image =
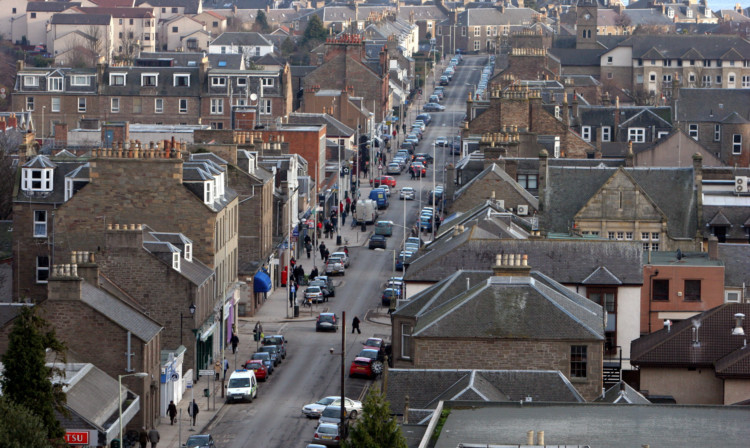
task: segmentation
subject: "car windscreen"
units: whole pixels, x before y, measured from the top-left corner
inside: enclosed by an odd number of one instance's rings
[[[256,370],[264,368],[262,367],[264,366],[260,363],[249,363],[247,364],[246,364],[245,368],[249,370]]]
[[[241,378],[231,378],[228,385],[228,388],[238,388],[249,387],[250,385],[250,378],[248,377],[243,377]]]
[[[255,359],[263,360],[267,360],[270,359],[270,354],[263,352],[259,352],[254,354],[253,354],[252,358]]]
[[[337,435],[338,431],[336,427],[331,425],[322,425],[318,427],[317,432],[323,434]]]
[[[322,414],[323,417],[335,418],[340,416],[340,407],[338,406],[329,406],[324,409],[324,410]]]
[[[319,321],[322,322],[333,322],[333,316],[327,315],[322,315],[320,316],[319,317]]]
[[[260,348],[261,351],[263,352],[274,353],[278,351],[278,350],[276,346],[268,345]]]

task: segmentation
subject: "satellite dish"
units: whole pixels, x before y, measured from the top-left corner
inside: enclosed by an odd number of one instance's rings
[[[257,94],[253,93],[250,95],[250,99],[253,101],[256,101],[257,99]]]

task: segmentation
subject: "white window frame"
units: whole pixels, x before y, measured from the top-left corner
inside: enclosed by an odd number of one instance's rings
[[[719,142],[721,139],[721,125],[719,124],[715,124],[714,129],[714,140],[715,142]]]
[[[86,112],[87,108],[87,101],[86,97],[78,97],[77,100],[77,111],[80,113]]]
[[[34,111],[35,109],[35,98],[32,96],[28,96],[30,97],[26,97],[26,110],[29,111]]]
[[[46,210],[33,210],[33,238],[46,238],[48,234],[47,228],[48,224],[48,215]],[[40,218],[36,217],[39,213]]]
[[[164,111],[164,99],[162,98],[155,98],[154,103],[154,110],[156,114],[162,114]]]
[[[733,134],[732,145],[732,154],[734,155],[738,155],[742,153],[742,134]]]
[[[127,74],[125,73],[110,73],[109,76],[109,85],[112,86],[126,86],[127,84]],[[122,84],[118,84],[113,81],[120,79],[122,80]]]
[[[120,111],[120,98],[118,97],[113,97],[115,98],[111,98],[111,100],[110,109],[111,113],[119,113]]]
[[[50,108],[51,112],[60,112],[61,110],[61,97],[51,97],[50,102]]]
[[[479,26],[474,26],[474,28],[473,33],[474,37],[480,37],[481,33],[481,27]]]
[[[591,142],[591,136],[592,130],[591,126],[582,126],[581,131],[581,136],[583,140],[587,142]]]
[[[90,84],[90,78],[89,76],[81,75],[72,75],[71,78],[71,86],[89,86]]]
[[[178,111],[180,114],[184,114],[188,113],[188,99],[184,98],[180,98],[178,101]],[[183,105],[184,103],[184,107],[183,109]]]
[[[176,87],[190,87],[190,74],[179,73],[173,75],[173,86]],[[187,80],[185,85],[178,85],[178,78],[181,79],[183,78]]]
[[[480,46],[480,41],[478,40],[474,40],[474,51],[479,51],[481,47]]]
[[[49,274],[50,270],[49,261],[49,256],[37,256],[35,263],[36,267],[35,272],[35,279],[37,284],[44,284],[48,283]],[[46,266],[40,266],[40,260],[45,257],[47,260]],[[46,279],[40,280],[40,272],[47,272]]]
[[[212,98],[210,101],[210,114],[215,115],[222,115],[224,112],[224,102],[223,98]]]
[[[702,78],[702,87],[710,87],[712,83],[711,75],[703,75]]]
[[[669,131],[658,131],[657,134],[657,140],[660,139],[661,139],[669,135]]]
[[[274,79],[272,78],[262,78],[262,86],[265,87],[273,87],[274,85]]]
[[[172,257],[173,257],[172,262],[172,266],[176,271],[180,271],[180,253],[178,252],[173,252]]]
[[[400,355],[401,359],[411,359],[410,353],[405,352],[404,348],[408,346],[413,349],[412,345],[413,345],[412,325],[401,323],[401,351]],[[406,343],[408,338],[408,344]]]
[[[602,129],[602,142],[610,142],[611,140],[611,127],[609,126],[604,126],[600,129]]]
[[[260,102],[260,115],[271,115],[272,113],[272,104],[271,99],[261,99]]]
[[[39,77],[37,76],[24,76],[24,86],[27,87],[38,87],[39,85]]]
[[[22,171],[22,189],[25,191],[34,191],[47,192],[52,191],[52,169],[42,169],[24,168]],[[38,177],[34,176],[38,173]],[[34,184],[38,182],[38,186]]]
[[[739,291],[731,291],[725,290],[725,303],[739,303],[741,298],[741,292]]]
[[[664,84],[665,83],[671,83],[673,78],[671,74],[665,74],[662,76]]]
[[[741,87],[744,88],[750,88],[750,75],[745,75],[743,76],[742,77],[742,82]]]
[[[72,179],[66,178],[65,181],[65,197],[64,201],[66,202],[72,197],[74,184]]]
[[[63,92],[63,78],[58,76],[55,76],[47,78],[47,90],[53,92]]]
[[[238,86],[247,86],[247,78],[243,77],[238,77],[236,80],[237,87]]]
[[[141,86],[144,87],[158,87],[158,78],[159,74],[157,73],[142,73],[141,76]],[[145,80],[152,78],[153,78],[154,82],[153,84],[148,84],[150,85],[145,84]]]
[[[646,129],[638,127],[628,128],[628,141],[632,141],[635,143],[645,143],[645,133]]]
[[[697,141],[699,140],[699,125],[694,123],[688,125],[688,133],[690,137]]]
[[[225,87],[227,83],[227,81],[226,77],[213,76],[215,77],[211,77],[211,86],[214,87]]]
[[[184,253],[184,257],[187,261],[191,262],[192,260],[192,243],[186,243],[185,246]]]
[[[204,182],[204,203],[209,205],[212,204],[213,198],[213,193],[212,189],[213,185],[213,181],[208,181]]]

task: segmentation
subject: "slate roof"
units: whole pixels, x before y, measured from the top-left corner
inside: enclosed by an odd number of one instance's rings
[[[468,26],[505,25],[518,25],[522,24],[527,25],[533,22],[532,18],[537,12],[529,8],[506,8],[501,12],[499,9],[490,7],[468,9],[458,15],[457,21],[459,25]]]
[[[455,192],[455,198],[459,198],[468,191],[472,189],[475,184],[486,177],[492,175],[496,176],[509,185],[535,210],[539,209],[538,200],[522,187],[504,170],[500,168],[494,163],[493,163],[484,170]]]
[[[57,13],[52,16],[50,24],[55,25],[109,25],[113,20],[111,15],[107,14],[77,14]]]
[[[159,60],[171,60],[173,63],[173,67],[197,67],[204,56],[204,53],[196,52],[141,52],[135,61],[135,65],[142,65],[144,61]],[[209,61],[212,54],[208,54]]]
[[[82,3],[78,2],[50,1],[31,1],[27,3],[26,12],[60,12],[73,7],[80,7]]]
[[[737,36],[721,35],[694,35],[660,34],[658,35],[639,35],[633,36],[621,42],[619,46],[631,46],[633,59],[645,58],[649,52],[657,52],[660,59],[682,59],[691,50],[696,52],[702,57],[687,57],[687,59],[739,60],[750,59],[750,42]]]
[[[718,244],[719,254],[719,258],[724,261],[724,266],[725,278],[724,282],[725,286],[730,287],[738,288],[743,286],[750,287],[750,245],[746,244]]]
[[[663,329],[632,341],[631,346],[631,363],[640,367],[715,367],[718,363],[727,376],[750,378],[750,359],[747,354],[750,350],[744,344],[745,338],[730,334],[735,325],[735,313],[742,313],[746,316],[750,316],[750,303],[727,303],[688,319],[672,324],[671,330]],[[742,324],[746,335],[750,331],[750,319],[746,318]],[[697,333],[698,344],[696,346],[693,328],[696,322],[700,324]],[[745,369],[737,369],[744,363]],[[730,355],[725,361],[719,362]]]
[[[153,339],[163,328],[143,314],[135,310],[126,304],[110,295],[110,294],[84,281],[81,285],[81,300],[105,316],[118,325],[131,332],[142,341],[147,342]]]
[[[200,0],[136,0],[136,6],[141,5],[147,3],[155,7],[184,7],[184,14],[198,14],[198,10],[200,6]]]
[[[154,17],[152,9],[146,8],[115,7],[114,7],[83,7],[77,8],[87,14],[108,14],[115,18],[152,18]]]
[[[274,45],[262,35],[256,32],[224,32],[209,44],[212,46],[224,45],[225,46],[233,45],[252,46],[272,46]]]
[[[65,383],[64,390],[67,398],[66,407],[89,423],[94,425],[97,429],[105,430],[109,429],[107,423],[111,416],[118,414],[118,381],[92,364],[69,364],[63,366],[66,372],[65,379],[61,382]],[[92,400],[91,396],[96,396],[97,400]]]
[[[48,203],[52,204],[64,202],[65,196],[65,177],[70,173],[78,169],[88,161],[85,159],[71,159],[67,157],[63,157],[59,158],[39,155],[27,163],[35,163],[35,166],[40,168],[45,165],[54,165],[53,180],[53,190],[50,192],[32,192],[28,193],[20,189],[22,170],[16,170],[16,187],[17,194],[14,199],[21,202]]]
[[[295,112],[289,115],[288,120],[289,125],[290,124],[315,125],[326,124],[326,131],[327,135],[342,137],[351,137],[355,132],[354,130],[338,120],[334,117],[328,114],[307,113]]]
[[[671,107],[635,106],[621,106],[618,108],[614,106],[579,105],[579,115],[577,120],[581,125],[602,126],[614,126],[615,122],[615,117],[619,112],[618,122],[620,127],[634,126],[627,123],[639,116],[643,116],[654,125],[661,127],[671,127]]]
[[[727,118],[731,113],[736,112],[745,119],[750,119],[750,89],[724,89],[694,88],[690,89],[680,88],[679,97],[676,101],[675,120],[683,122],[716,122]]]
[[[599,266],[604,266],[624,284],[642,285],[642,245],[634,242],[616,242],[604,240],[558,239],[503,240],[497,239],[472,239],[468,231],[460,235],[450,239],[436,243],[430,250],[411,262],[405,276],[406,281],[417,282],[437,282],[462,269],[473,270],[488,270],[494,265],[496,254],[515,253],[527,254],[530,266],[564,284],[582,284]],[[586,263],[576,263],[575,260],[586,260]]]
[[[706,199],[712,198],[712,195],[704,194],[703,221],[701,228],[702,233],[706,238],[712,234],[712,226],[721,226],[725,227],[727,238],[731,240],[742,240],[747,241],[747,234],[746,223],[750,216],[750,207],[739,205],[735,206],[731,205],[722,205],[706,204]]]
[[[693,168],[598,168],[549,167],[544,209],[542,216],[543,226],[547,232],[568,233],[576,215],[618,170],[623,169],[666,216],[669,236],[673,238],[694,238],[697,228],[697,212],[696,195],[693,184]]]
[[[601,63],[601,57],[607,50],[603,48],[601,49],[586,49],[564,48],[551,48],[550,53],[560,60],[561,65],[566,66],[586,66],[599,67]]]
[[[619,404],[639,404],[643,405],[652,404],[649,400],[640,393],[625,382],[621,380],[611,387],[601,396],[593,402]]]
[[[214,271],[194,257],[189,261],[184,257],[185,249],[185,245],[193,243],[187,237],[179,233],[172,233],[156,232],[150,231],[150,228],[144,227],[144,239],[143,246],[145,250],[154,255],[167,266],[172,267],[172,261],[171,254],[176,250],[181,251],[180,269],[178,273],[197,286],[202,285],[214,275]],[[163,257],[159,255],[163,253],[168,253],[169,257]]]
[[[535,402],[581,402],[585,401],[565,376],[558,371],[532,370],[466,370],[432,369],[408,369],[394,368],[388,370],[388,385],[386,397],[390,404],[392,413],[402,414],[405,406],[405,396],[409,395],[409,408],[417,410],[434,410],[440,400],[503,401],[517,402],[530,397]]]

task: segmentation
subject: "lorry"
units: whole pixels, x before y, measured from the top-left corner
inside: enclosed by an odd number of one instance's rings
[[[378,217],[377,206],[376,202],[370,199],[361,199],[357,201],[355,211],[355,215],[354,217],[357,223],[362,224],[362,223],[371,224],[375,222]]]

